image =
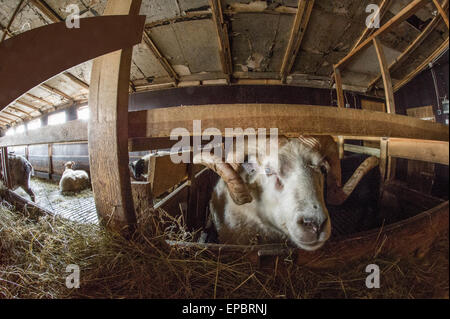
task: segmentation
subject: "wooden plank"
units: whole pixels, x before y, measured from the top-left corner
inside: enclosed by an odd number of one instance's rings
[[[444,21],[447,27],[448,30],[449,28],[449,19],[447,13],[444,9],[440,4],[438,1],[439,0],[433,0],[434,3],[439,12],[440,15]]]
[[[337,64],[336,67],[341,68],[352,58],[364,49],[368,47],[373,43],[373,39],[377,37],[386,32],[388,32],[406,20],[429,2],[429,0],[414,0],[403,9],[399,13],[386,23],[382,26],[362,43],[352,51]]]
[[[286,79],[291,71],[297,55],[299,51],[310,18],[314,4],[314,0],[300,0],[298,6],[296,14],[293,25],[291,29],[290,37],[287,46],[285,54],[282,62],[282,66],[280,71],[280,75],[282,83],[286,83]]]
[[[24,133],[18,134],[11,136],[5,136],[0,138],[0,146],[16,146],[23,145],[42,144],[62,142],[81,141],[87,141],[87,125],[86,121],[78,120],[70,121],[64,124],[52,126],[45,126],[41,128]]]
[[[338,105],[339,108],[345,108],[345,101],[343,89],[342,84],[342,77],[339,68],[335,68],[334,70],[335,80],[336,89]]]
[[[436,27],[441,18],[440,16],[435,16],[432,20],[419,35],[396,59],[389,65],[389,71],[392,72],[416,50]],[[368,87],[368,92],[372,89],[382,77],[381,74],[371,81]],[[445,0],[444,7],[446,8],[450,0]]]
[[[396,112],[394,96],[393,89],[392,81],[388,67],[385,54],[384,55],[384,50],[378,38],[374,37],[373,40],[374,46],[376,50],[384,85],[387,113],[391,113],[395,114]]]
[[[119,50],[94,59],[90,83],[89,102],[90,111],[88,140],[92,186],[98,215],[102,223],[107,227],[127,236],[135,230],[136,220],[128,166],[129,160],[127,140],[128,142],[128,115],[129,83],[133,47],[128,45]],[[127,15],[128,18],[137,20],[141,4],[141,0],[109,0],[103,15]],[[142,38],[144,22],[140,19],[142,23],[139,30],[128,29],[124,24],[119,25],[121,29],[127,30],[129,37]]]
[[[408,108],[406,111],[407,115],[410,116],[424,120],[433,121],[431,122],[436,122],[436,119],[432,105],[428,105],[430,106],[417,107],[413,108]]]
[[[233,65],[231,56],[231,52],[228,33],[228,26],[225,22],[223,16],[221,0],[209,0],[209,4],[211,8],[212,12],[212,16],[216,31],[218,42],[219,50],[219,54],[223,73],[230,77],[233,72]]]
[[[432,62],[444,52],[448,49],[449,43],[449,39],[447,36],[447,38],[443,43],[443,44],[436,49],[433,53],[420,64],[417,68],[412,71],[401,80],[395,84],[394,88],[394,92],[398,91],[401,88],[411,81],[413,79]]]
[[[112,16],[94,17],[84,18],[79,28],[68,29],[64,22],[55,23],[30,30],[17,35],[0,43],[0,61],[2,61],[2,68],[0,68],[0,86],[2,93],[0,97],[0,110],[19,98],[31,89],[74,66],[120,48],[129,46],[142,42],[142,31],[145,20],[145,16],[131,17],[122,15]],[[114,37],[109,36],[114,33]]]
[[[413,160],[449,165],[449,143],[442,141],[416,140],[397,138],[390,138],[389,141],[389,149],[388,147],[389,156],[403,158]]]
[[[278,135],[297,136],[301,134],[342,136],[397,137],[449,141],[449,131],[446,125],[425,121],[401,115],[397,115],[353,109],[319,106],[275,104],[225,104],[223,105],[210,105],[164,108],[129,113],[129,138],[158,137],[170,137],[172,130],[176,128],[186,128],[191,136],[193,132],[193,120],[201,120],[202,128],[214,127],[218,129],[224,134],[226,128],[266,128],[268,133],[271,128],[278,128]]]
[[[150,187],[152,195],[156,198],[158,197],[183,181],[187,179],[188,175],[187,166],[185,163],[175,164],[172,161],[169,155],[163,156],[154,156],[150,158],[149,163],[149,171],[148,182],[150,183]]]

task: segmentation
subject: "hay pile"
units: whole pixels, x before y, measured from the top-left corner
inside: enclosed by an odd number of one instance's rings
[[[284,271],[261,271],[242,258],[218,258],[205,251],[188,252],[166,247],[162,239],[169,235],[169,239],[188,239],[193,235],[169,224],[181,222],[176,220],[159,223],[157,214],[143,222],[135,237],[129,241],[91,224],[79,224],[62,219],[53,219],[49,217],[40,217],[38,221],[29,220],[3,203],[0,207],[0,298],[423,298],[448,298],[448,235],[437,241],[432,251],[423,259],[398,260],[379,256],[373,260],[364,260],[340,270],[312,270],[291,265]],[[368,290],[365,286],[365,266],[373,262],[381,267],[381,289]],[[66,289],[66,267],[70,264],[77,264],[81,270],[81,287],[77,289]]]

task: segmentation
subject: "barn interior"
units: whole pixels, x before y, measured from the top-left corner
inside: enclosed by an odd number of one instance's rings
[[[0,0],[0,135],[2,187],[0,193],[0,298],[344,298],[448,298],[448,207],[449,35],[448,0],[265,0]],[[332,225],[331,237],[324,247],[311,253],[283,244],[227,245],[209,237],[210,198],[219,176],[205,165],[173,162],[169,151],[176,141],[169,138],[173,128],[186,128],[191,141],[195,138],[194,120],[202,120],[202,128],[216,127],[224,134],[226,127],[278,128],[279,133],[292,138],[302,135],[331,135],[337,143],[344,182],[350,179],[354,171],[369,157],[377,158],[379,164],[362,178],[361,185],[342,206],[328,206]],[[62,271],[49,266],[70,263],[94,269],[103,264],[112,266],[89,273],[77,291],[61,288]],[[9,155],[23,157],[34,167],[30,185],[36,196],[35,200],[12,182]],[[75,161],[75,169],[87,172],[92,185],[79,192],[62,192],[59,185],[68,161]],[[367,263],[380,263],[390,286],[375,292],[359,287]],[[144,179],[130,178],[130,164],[152,153]],[[36,239],[40,245],[25,256],[14,251]],[[108,280],[114,271],[121,278],[116,286]],[[152,277],[162,267],[171,271]],[[19,265],[39,263],[31,270]],[[61,240],[71,251],[58,247]],[[41,286],[37,273],[45,279]]]

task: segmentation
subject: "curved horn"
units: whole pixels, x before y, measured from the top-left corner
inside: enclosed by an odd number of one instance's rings
[[[213,170],[223,179],[227,186],[229,193],[233,200],[237,205],[243,205],[252,201],[252,198],[246,184],[245,183],[237,172],[238,166],[233,165],[226,163],[220,158],[212,154],[204,152],[202,152],[195,155],[193,159],[194,164],[201,164]]]
[[[372,156],[366,159],[355,171],[343,187],[342,182],[341,168],[337,144],[331,136],[318,136],[310,137],[300,136],[299,138],[301,142],[320,152],[328,162],[330,166],[330,169],[327,176],[327,203],[333,205],[342,205],[347,200],[363,177],[373,168],[379,165],[379,158]]]

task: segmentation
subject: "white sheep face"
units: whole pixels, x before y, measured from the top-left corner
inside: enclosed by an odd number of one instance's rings
[[[254,174],[253,181],[260,185],[260,194],[252,194],[255,201],[259,201],[259,214],[281,233],[285,234],[288,239],[297,246],[306,250],[315,250],[321,247],[331,235],[331,225],[328,211],[326,207],[324,196],[325,173],[329,167],[327,162],[316,152],[305,146],[297,140],[288,140],[290,141],[278,150],[278,162],[274,156],[265,157],[259,164],[254,164],[254,170],[258,174]]]

